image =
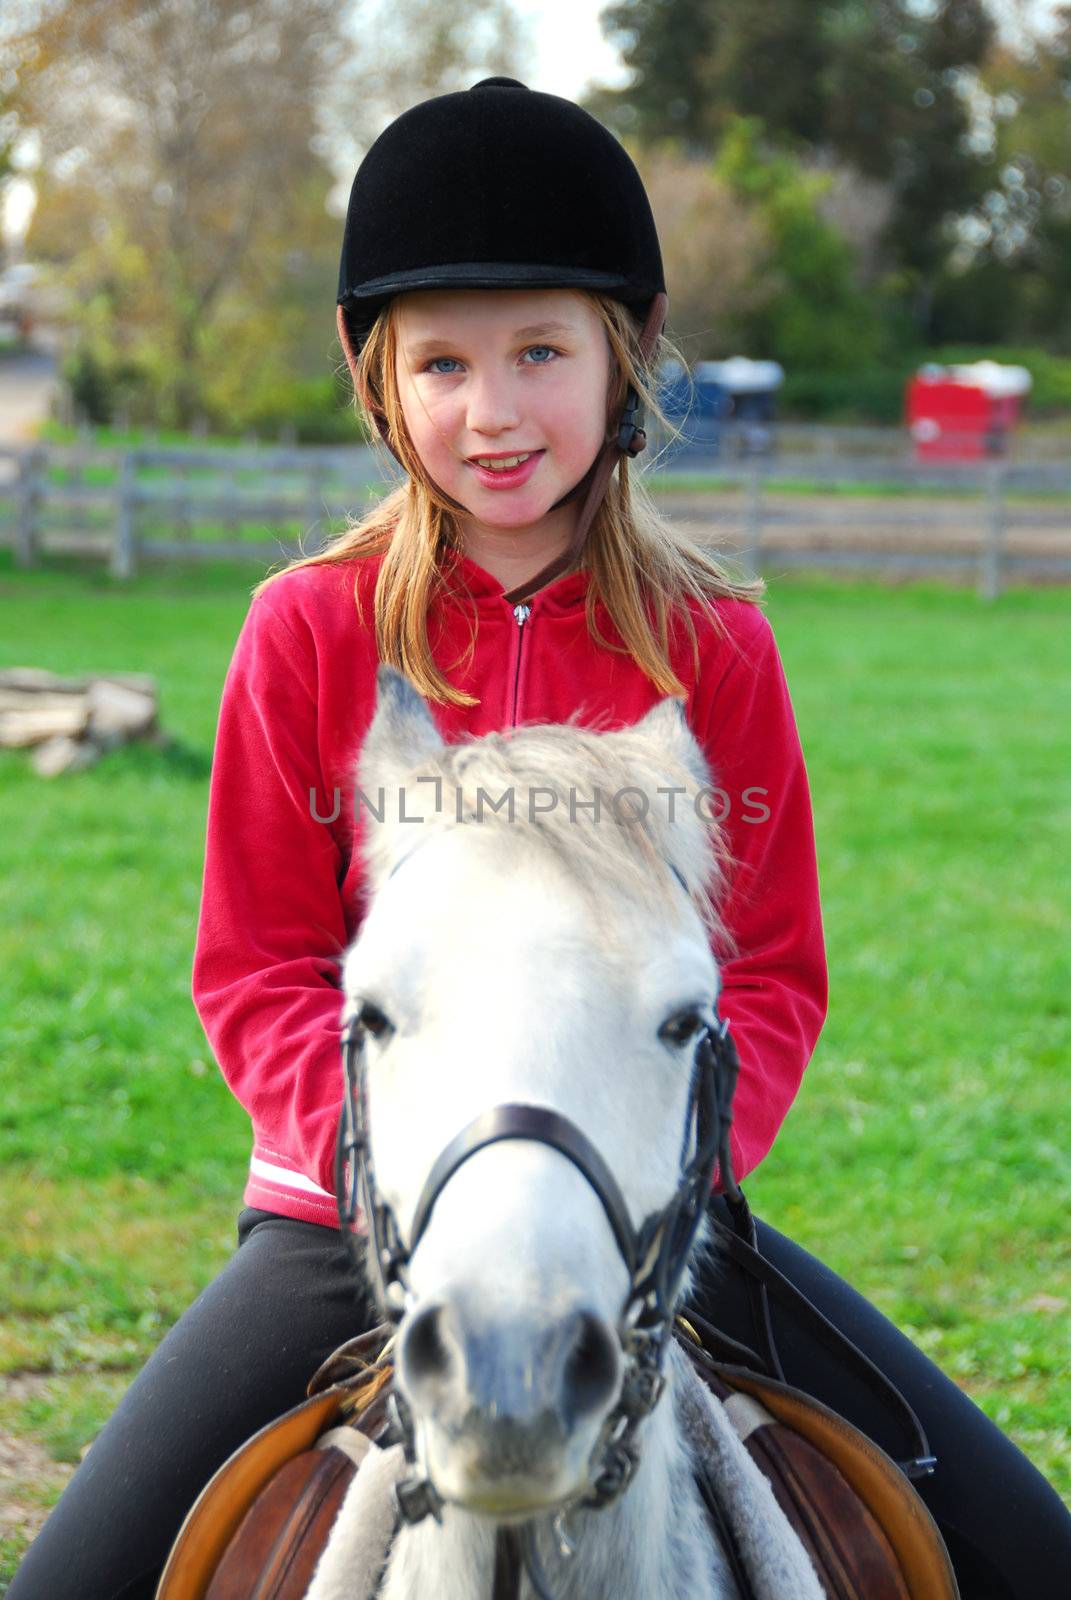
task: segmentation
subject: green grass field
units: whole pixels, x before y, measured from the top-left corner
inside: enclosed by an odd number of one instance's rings
[[[769,607],[793,693],[813,787],[831,977],[830,1015],[802,1091],[772,1156],[747,1188],[759,1211],[828,1261],[891,1316],[1020,1443],[1065,1496],[1071,1496],[1071,1281],[1068,1058],[1071,949],[1066,865],[1071,786],[1067,692],[1071,592],[1010,590],[995,605],[938,584],[892,588],[776,577]],[[211,750],[221,683],[256,573],[247,567],[150,573],[125,586],[94,567],[22,572],[0,553],[0,664],[155,673],[170,748],[127,747],[85,772],[46,783],[33,776],[23,753],[0,753],[0,1373],[0,1437],[8,1440],[0,1592],[27,1534],[145,1356],[230,1251],[248,1147],[246,1119],[220,1081],[188,994]]]

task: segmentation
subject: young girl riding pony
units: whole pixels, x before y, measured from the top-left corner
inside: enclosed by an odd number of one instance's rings
[[[640,177],[624,149],[596,120],[568,101],[496,77],[415,106],[384,130],[353,181],[342,252],[337,326],[359,403],[405,472],[398,486],[326,548],[258,584],[224,684],[210,788],[203,895],[193,971],[193,999],[227,1081],[253,1120],[253,1145],[235,1256],[165,1338],[88,1454],[14,1580],[9,1600],[148,1600],[185,1512],[218,1465],[252,1433],[302,1399],[309,1376],[331,1350],[379,1319],[358,1293],[339,1234],[332,1161],[341,1100],[339,960],[365,912],[359,829],[352,810],[356,758],[373,713],[377,664],[391,662],[422,692],[448,741],[536,721],[626,727],[666,696],[679,696],[713,771],[731,864],[719,1004],[741,1058],[731,1153],[738,1178],[764,1159],[792,1102],[826,1016],[826,969],[808,781],[788,690],[758,581],[737,581],[660,516],[629,470],[652,397],[649,374],[672,347],[662,337],[667,301],[658,239]],[[867,1302],[800,1247],[759,1222],[760,1250],[898,1385],[923,1422],[938,1464],[917,1486],[944,1534],[965,1600],[1054,1600],[1071,1592],[1071,1520],[1044,1479],[968,1398]],[[782,1304],[772,1314],[787,1380],[836,1408],[896,1458],[904,1453],[895,1418]],[[729,1337],[754,1340],[745,1276],[728,1260],[709,1265],[697,1305]]]

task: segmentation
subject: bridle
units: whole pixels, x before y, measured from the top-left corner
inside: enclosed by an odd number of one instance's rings
[[[722,1188],[732,1198],[740,1197],[731,1168],[730,1132],[739,1058],[727,1023],[717,1015],[698,1032],[683,1139],[680,1178],[670,1201],[634,1229],[620,1186],[600,1153],[578,1126],[549,1107],[519,1103],[499,1104],[474,1119],[451,1140],[434,1163],[418,1200],[408,1244],[403,1237],[394,1211],[378,1190],[372,1155],[367,1092],[367,1021],[363,1007],[348,1020],[342,1036],[344,1099],[336,1148],[336,1183],[341,1229],[358,1271],[369,1269],[387,1315],[395,1324],[402,1319],[410,1289],[408,1265],[426,1231],[441,1193],[462,1164],[493,1144],[515,1139],[544,1144],[565,1156],[584,1177],[601,1204],[629,1274],[629,1288],[616,1326],[625,1365],[619,1398],[605,1422],[592,1456],[592,1482],[580,1505],[600,1508],[617,1499],[631,1479],[638,1463],[637,1430],[656,1405],[664,1386],[664,1360],[684,1275],[718,1169]],[[411,1524],[441,1512],[442,1502],[429,1479],[412,1476],[397,1488],[400,1516]],[[415,1464],[414,1432],[404,1399],[395,1389],[393,1404],[395,1425],[410,1464]],[[355,1230],[359,1207],[364,1210],[369,1232],[367,1255],[363,1255]]]

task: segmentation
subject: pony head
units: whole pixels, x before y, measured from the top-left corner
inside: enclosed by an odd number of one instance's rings
[[[380,668],[377,709],[358,762],[359,798],[371,811],[365,832],[371,906],[343,967],[346,1017],[366,1016],[366,1099],[377,1186],[408,1241],[428,1178],[445,1147],[480,1114],[504,1104],[547,1108],[578,1128],[613,1173],[633,1226],[668,1204],[679,1182],[697,1039],[714,1014],[720,982],[712,947],[725,852],[705,801],[712,775],[676,700],[662,700],[632,727],[599,733],[571,724],[523,727],[448,745],[419,694],[392,668]],[[480,1149],[451,1172],[408,1263],[408,1295],[399,1331],[396,1379],[412,1421],[418,1464],[444,1500],[494,1516],[523,1518],[580,1498],[587,1492],[623,1379],[621,1319],[630,1277],[604,1204],[578,1167],[547,1143],[515,1137]]]

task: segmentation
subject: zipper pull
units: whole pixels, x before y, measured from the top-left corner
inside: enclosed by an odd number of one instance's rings
[[[519,626],[523,626],[530,614],[530,606],[522,603],[517,605],[513,609],[513,613]]]

